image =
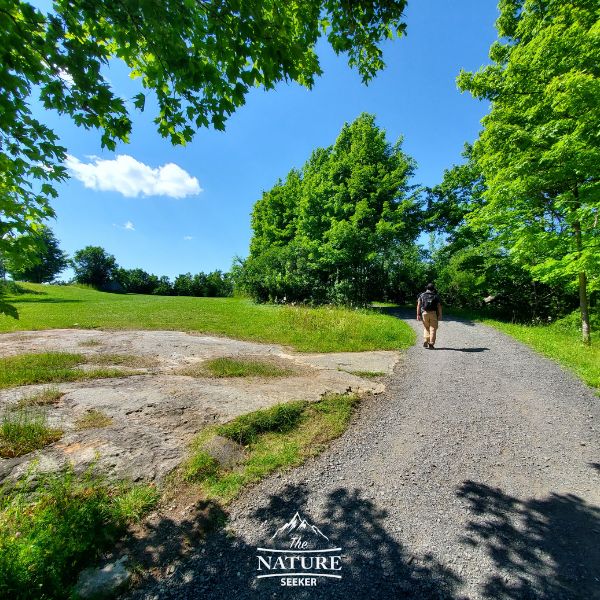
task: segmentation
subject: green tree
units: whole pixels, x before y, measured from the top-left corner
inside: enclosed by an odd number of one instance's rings
[[[468,217],[484,205],[486,186],[481,169],[473,158],[472,147],[467,145],[464,154],[465,162],[446,170],[441,183],[428,190],[427,205],[424,222],[427,231],[441,234],[443,242],[432,254],[433,278],[445,301],[453,306],[487,310],[496,316],[518,321],[542,321],[560,316],[573,309],[573,294],[563,286],[551,285],[534,281],[531,273],[515,259],[502,243],[502,237],[497,235],[493,228],[481,222],[474,226]]]
[[[116,279],[118,268],[115,257],[105,251],[102,247],[94,246],[88,246],[75,253],[71,262],[75,275],[74,279],[78,283],[91,285],[97,287],[101,287]]]
[[[31,253],[18,261],[8,261],[7,269],[14,280],[38,283],[50,282],[69,265],[68,256],[60,249],[58,241],[49,227],[44,226],[37,233],[32,236]]]
[[[141,79],[140,91],[132,100],[136,109],[143,110],[148,95],[157,106],[156,122],[159,133],[175,144],[190,142],[197,128],[211,126],[222,130],[227,117],[243,104],[248,90],[258,86],[269,90],[282,81],[294,80],[310,89],[322,71],[314,47],[324,35],[336,53],[347,53],[351,67],[356,67],[366,83],[384,66],[379,43],[405,31],[402,16],[406,0],[307,0],[282,3],[271,0],[232,0],[169,2],[162,0],[56,0],[48,15],[23,0],[3,0],[0,9],[0,254],[16,253],[7,232],[30,233],[36,224],[54,214],[48,200],[56,195],[53,184],[65,178],[65,151],[54,132],[33,116],[31,109],[32,95],[37,92],[45,109],[53,109],[71,118],[79,127],[100,129],[102,145],[114,150],[117,141],[127,142],[131,129],[130,102],[120,96],[102,72],[107,63],[117,59],[125,63],[132,77]],[[30,186],[35,179],[40,185]]]
[[[594,0],[501,0],[497,25],[499,40],[492,45],[490,54],[493,64],[475,73],[461,72],[458,82],[461,89],[470,91],[475,97],[491,101],[491,111],[483,120],[483,130],[474,146],[474,156],[486,180],[485,204],[472,215],[472,223],[492,227],[512,256],[528,268],[536,279],[553,284],[562,284],[567,278],[578,288],[583,341],[590,344],[588,292],[600,289],[600,230],[598,223],[600,208],[600,137],[597,132],[600,118],[600,5]]]
[[[161,276],[158,280],[158,282],[152,293],[158,295],[168,296],[173,294],[173,286],[168,276]]]
[[[115,277],[116,281],[120,284],[125,292],[140,294],[152,294],[158,283],[158,277],[150,274],[140,268],[128,269],[119,268],[116,272]]]
[[[385,132],[377,127],[373,115],[362,114],[352,124],[345,124],[333,147],[315,150],[301,171],[292,170],[284,182],[280,181],[255,204],[252,217],[253,236],[250,247],[251,252],[240,279],[256,298],[263,299],[363,304],[382,292],[385,268],[402,247],[413,243],[418,233],[418,201],[408,182],[414,171],[414,163],[402,150],[400,141],[393,145],[387,142]]]

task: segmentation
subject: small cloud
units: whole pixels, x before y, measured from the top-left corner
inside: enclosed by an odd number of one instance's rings
[[[202,190],[196,177],[193,177],[175,163],[168,163],[155,169],[127,155],[118,155],[112,160],[106,160],[95,157],[88,157],[93,162],[85,163],[73,156],[67,154],[66,165],[72,175],[83,183],[86,188],[101,191],[116,191],[127,197],[148,196],[163,196],[178,198],[199,194]]]
[[[135,227],[133,223],[131,221],[127,221],[124,225],[120,225],[113,223],[113,227],[126,230],[135,231]]]
[[[187,241],[194,239],[193,237],[194,236],[186,235],[182,238]]]

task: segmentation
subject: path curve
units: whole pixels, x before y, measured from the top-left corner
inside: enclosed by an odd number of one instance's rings
[[[230,531],[214,534],[168,576],[153,581],[128,596],[132,599],[324,598],[381,599],[395,598],[592,599],[600,597],[600,399],[574,376],[507,336],[486,326],[461,319],[442,321],[435,352],[422,348],[420,341],[407,352],[388,381],[386,394],[365,400],[349,430],[323,454],[288,474],[267,478],[230,507]],[[256,547],[267,543],[277,529],[298,511],[343,549],[342,580],[319,580],[316,588],[282,587],[278,578],[256,581]],[[397,313],[418,330],[410,313]]]

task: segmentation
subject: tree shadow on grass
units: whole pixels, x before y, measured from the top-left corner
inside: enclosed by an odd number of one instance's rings
[[[320,514],[312,514],[307,504],[309,494],[306,486],[289,484],[281,493],[269,496],[262,506],[249,512],[249,525],[246,520],[237,527],[248,534],[242,537],[221,529],[209,535],[192,556],[180,564],[172,575],[158,588],[151,566],[146,566],[148,576],[142,587],[131,592],[128,598],[194,598],[246,600],[251,598],[336,599],[370,600],[375,597],[379,600],[409,598],[422,600],[437,599],[457,599],[456,590],[461,581],[459,577],[430,556],[412,556],[386,528],[386,511],[377,507],[358,490],[340,487],[327,495]],[[280,577],[257,580],[257,547],[273,547],[272,537],[276,529],[289,522],[296,512],[320,529],[336,547],[341,547],[342,562],[341,579],[317,578],[316,587],[283,587]],[[167,564],[174,558],[170,553],[158,553],[153,560],[156,567]],[[153,539],[148,539],[149,546],[153,546]]]
[[[485,582],[484,596],[496,600],[553,599],[567,600],[600,598],[600,509],[571,494],[550,494],[547,498],[521,500],[504,493],[499,489],[467,480],[458,491],[458,496],[469,501],[474,516],[468,525],[464,543],[475,546],[484,545],[495,567],[494,574]]]
[[[17,308],[13,305],[2,300],[0,296],[0,315],[4,315],[12,318],[18,320],[19,318],[19,314]]]
[[[54,304],[65,303],[81,303],[83,300],[75,299],[64,299],[48,297],[46,298],[27,298],[19,299],[18,301],[20,304],[25,303],[31,303],[38,304],[46,303],[50,304],[50,303]]]

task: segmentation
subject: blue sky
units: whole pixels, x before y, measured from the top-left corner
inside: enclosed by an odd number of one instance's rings
[[[473,70],[488,62],[487,52],[495,36],[494,24],[497,14],[495,2],[484,0],[411,0],[406,14],[407,36],[385,44],[384,52],[387,68],[368,86],[363,86],[357,73],[348,67],[344,56],[336,57],[325,43],[318,48],[324,74],[310,91],[295,84],[282,84],[272,91],[252,90],[243,106],[227,121],[225,133],[202,129],[187,147],[173,147],[155,132],[151,110],[134,115],[134,129],[130,144],[119,144],[115,153],[101,150],[98,132],[82,130],[51,112],[39,116],[56,131],[74,159],[72,165],[80,175],[59,186],[59,197],[53,204],[58,218],[50,224],[68,254],[87,245],[100,245],[115,256],[120,265],[127,268],[141,267],[152,273],[172,276],[190,271],[228,270],[235,255],[246,256],[251,233],[250,215],[254,202],[293,167],[301,167],[315,147],[332,145],[344,122],[351,121],[364,111],[376,114],[378,125],[386,130],[390,142],[404,136],[404,150],[419,163],[414,183],[430,185],[439,182],[444,169],[460,161],[463,143],[475,139],[488,106],[457,90],[455,80],[460,68]],[[139,91],[117,64],[107,74],[119,94],[129,98]],[[136,197],[94,188],[110,186],[132,193],[142,190]],[[98,163],[98,159],[112,161],[119,155],[128,155],[115,163]],[[154,192],[178,194],[186,197],[154,196]],[[163,170],[159,168],[170,163],[177,165]]]

